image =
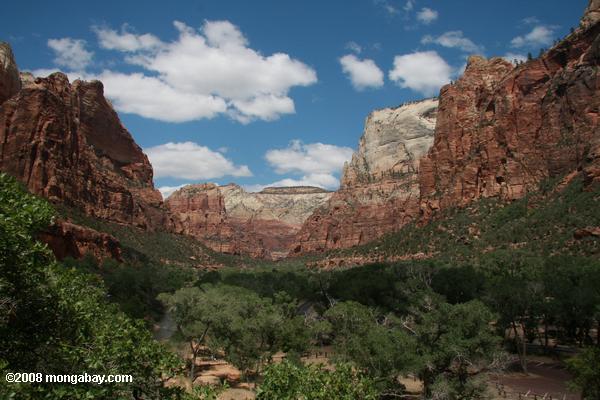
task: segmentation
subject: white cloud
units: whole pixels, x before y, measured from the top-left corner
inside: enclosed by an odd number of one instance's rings
[[[360,54],[362,52],[362,48],[360,45],[353,41],[349,41],[351,42],[346,43],[345,48],[356,54]]]
[[[516,60],[520,62],[524,62],[528,59],[527,58],[525,55],[516,53],[508,52],[502,57],[506,60],[512,63]]]
[[[526,35],[518,36],[512,39],[511,46],[517,48],[530,48],[540,46],[545,46],[551,44],[553,40],[554,31],[555,31],[553,27],[538,25],[533,28],[531,32],[527,33]]]
[[[398,14],[398,9],[392,4],[387,0],[374,0],[374,4],[381,6],[388,14],[393,15]]]
[[[174,143],[170,142],[165,144],[144,149],[154,169],[154,178],[160,178],[171,177],[171,178],[191,180],[204,180],[224,177],[225,176],[244,177],[253,176],[248,167],[244,165],[238,166],[218,152],[212,150],[207,147],[191,142]]]
[[[124,62],[143,68],[144,72],[125,73],[109,70],[96,74],[81,72],[90,62],[92,54],[88,52],[87,58],[81,55],[85,42],[69,39],[60,39],[48,44],[57,52],[62,51],[54,62],[88,79],[98,79],[103,81],[107,95],[113,102],[118,111],[169,122],[182,122],[214,117],[221,114],[227,115],[245,124],[257,119],[272,121],[283,115],[295,113],[294,100],[288,95],[291,88],[297,86],[307,86],[317,82],[316,72],[310,67],[284,53],[276,53],[266,56],[248,46],[248,40],[236,26],[227,21],[206,21],[199,31],[175,20],[174,24],[179,33],[174,41],[164,42],[154,35],[148,33],[139,35],[131,32],[126,24],[118,31],[107,28],[94,28],[101,48],[123,52]],[[68,56],[77,52],[79,56]],[[75,73],[66,71],[71,77]]]
[[[467,53],[483,53],[483,47],[477,45],[472,41],[464,36],[463,31],[449,31],[437,37],[429,35],[425,36],[421,39],[421,44],[436,44],[448,48],[457,48]]]
[[[164,199],[168,198],[171,195],[176,191],[189,184],[182,184],[184,185],[174,186],[163,186],[158,188],[163,198]]]
[[[93,27],[92,29],[97,35],[100,46],[105,49],[129,52],[134,52],[142,50],[156,50],[165,44],[158,38],[150,33],[139,35],[129,32],[127,23],[121,27],[121,32],[105,27]]]
[[[234,100],[231,102],[235,107],[231,114],[233,118],[243,123],[250,123],[254,118],[258,118],[267,121],[277,120],[281,114],[288,114],[296,112],[293,100],[286,96],[279,96],[272,94],[261,95],[245,100]]]
[[[351,148],[319,143],[305,144],[298,140],[293,140],[287,148],[281,149],[271,149],[265,154],[265,158],[278,174],[283,174],[293,172],[302,173],[306,175],[311,174],[331,174],[341,171],[345,162],[351,159],[353,151]]]
[[[380,68],[376,65],[374,61],[370,59],[366,59],[362,60],[351,54],[341,57],[339,60],[343,70],[348,76],[354,88],[360,91],[367,88],[378,88],[383,86],[384,82],[384,75]]]
[[[227,104],[225,100],[219,97],[201,93],[181,91],[177,90],[160,79],[156,77],[147,76],[141,73],[126,74],[109,71],[105,71],[97,76],[89,77],[93,79],[99,79],[104,83],[106,96],[111,99],[116,109],[122,112],[136,114],[144,117],[173,122],[182,122],[204,118],[211,118],[227,110]]]
[[[409,12],[413,10],[415,1],[413,0],[407,0],[403,8],[405,12]]]
[[[450,65],[434,51],[429,51],[425,52],[418,52],[394,57],[394,67],[389,73],[389,79],[395,82],[402,88],[407,88],[421,93],[427,96],[435,95],[441,87],[450,81],[453,71]]]
[[[339,188],[339,179],[335,176],[340,173],[343,168],[344,163],[350,160],[353,152],[351,148],[319,143],[305,144],[298,140],[294,140],[285,149],[270,149],[264,156],[277,174],[299,174],[297,178],[286,178],[264,185],[258,184],[245,186],[245,190],[256,192],[268,187],[297,186],[314,186],[330,190]]]
[[[438,19],[439,13],[435,10],[425,7],[420,10],[417,14],[417,20],[418,20],[424,24],[428,25]]]
[[[526,25],[536,25],[540,23],[540,21],[537,17],[533,16],[523,18],[521,22]]]
[[[80,70],[86,68],[90,63],[93,57],[93,53],[85,49],[86,43],[84,40],[80,40],[69,38],[63,38],[59,39],[49,39],[46,44],[54,51],[55,55],[54,62],[59,66],[65,67],[74,70]]]

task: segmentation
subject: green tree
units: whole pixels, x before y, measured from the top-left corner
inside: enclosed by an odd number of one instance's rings
[[[600,367],[600,347],[591,347],[584,349],[579,355],[567,361],[568,369],[573,375],[573,380],[570,382],[571,386],[582,391],[582,398],[585,400],[600,399]]]
[[[49,250],[35,239],[35,235],[51,221],[53,211],[45,201],[26,193],[16,181],[4,174],[0,174],[0,306],[2,310],[0,321],[0,368],[3,377],[6,372],[43,372],[49,374],[129,374],[133,376],[133,383],[96,385],[42,384],[0,385],[0,397],[26,399],[48,398],[61,399],[166,398],[177,395],[178,390],[165,388],[164,382],[179,371],[179,363],[175,355],[169,353],[158,343],[154,341],[141,322],[133,322],[106,300],[107,293],[95,277],[73,270],[65,269],[57,263]]]
[[[511,336],[523,371],[527,373],[527,343],[536,339],[541,317],[546,307],[541,279],[541,272],[543,268],[543,261],[538,257],[527,252],[498,250],[485,255],[482,259],[482,268],[487,277],[486,282],[487,287],[485,296],[486,302],[499,316],[498,327],[502,334]]]
[[[494,334],[491,324],[496,316],[479,301],[474,301],[453,305],[443,302],[433,294],[424,296],[409,318],[404,323],[405,328],[413,335],[416,341],[416,351],[418,358],[416,371],[424,385],[424,397],[429,398],[439,391],[448,395],[448,399],[462,399],[477,398],[485,391],[485,387],[474,379],[483,372],[496,367],[502,359],[499,349],[499,338]]]
[[[297,365],[286,360],[278,364],[273,364],[266,368],[263,381],[257,391],[257,400],[329,400],[333,399],[346,400],[373,400],[378,398],[378,394],[372,381],[367,377],[354,370],[347,364],[336,365],[334,370],[325,369],[322,365]]]
[[[383,390],[398,391],[397,378],[399,374],[409,371],[414,362],[413,355],[415,348],[414,340],[401,328],[398,320],[393,315],[378,315],[374,310],[355,302],[346,302],[337,304],[326,312],[324,316],[330,322],[335,338],[333,342],[336,356],[344,362],[351,362],[380,384]]]
[[[200,288],[194,287],[180,289],[171,295],[165,293],[159,297],[167,306],[172,315],[180,335],[190,344],[191,356],[190,379],[194,377],[195,360],[205,349],[212,355],[221,354],[244,373],[257,372],[264,363],[269,363],[274,353],[279,350],[301,352],[308,346],[309,334],[302,318],[294,315],[295,303],[288,303],[289,299],[282,295],[276,296],[275,302],[269,298],[263,298],[251,291],[243,288],[221,285],[216,286],[204,285]]]

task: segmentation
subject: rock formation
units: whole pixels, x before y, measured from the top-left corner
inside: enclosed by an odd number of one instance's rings
[[[599,147],[598,115],[600,108],[600,83],[597,72],[600,59],[600,25],[597,21],[600,2],[592,1],[582,24],[586,28],[578,29],[539,58],[515,67],[500,58],[487,59],[472,57],[463,76],[455,84],[447,85],[441,90],[435,141],[428,155],[421,162],[421,210],[426,221],[441,209],[464,205],[483,197],[499,197],[506,200],[520,198],[546,178],[559,176],[584,167],[586,162],[600,154]],[[590,169],[590,179],[595,180]]]
[[[71,84],[63,73],[55,73],[46,78],[35,78],[29,73],[19,74],[10,46],[2,42],[0,46],[0,169],[21,180],[31,192],[45,197],[54,203],[76,208],[90,216],[152,230],[169,227],[169,219],[165,211],[160,193],[154,189],[152,168],[146,156],[121,123],[116,113],[103,94],[103,86],[99,81],[90,82],[76,81]],[[120,259],[119,243],[112,237],[62,220],[41,235],[61,259],[66,256],[81,257],[86,251],[100,258],[108,257]]]
[[[297,236],[296,241],[292,249],[292,254],[330,249],[349,247],[366,243],[395,230],[415,219],[419,212],[419,186],[418,175],[420,167],[420,161],[432,145],[437,111],[437,98],[403,105],[397,108],[388,108],[373,112],[366,120],[364,133],[360,140],[358,151],[354,154],[350,163],[345,166],[341,182],[340,190],[333,195],[327,206],[319,209],[309,218]]]
[[[345,169],[340,190],[334,194],[327,207],[318,210],[307,221],[298,235],[291,254],[348,247],[367,242],[387,232],[397,230],[409,221],[427,222],[443,209],[466,205],[480,198],[497,197],[508,201],[522,197],[545,179],[580,171],[587,185],[600,181],[600,132],[598,126],[598,116],[600,108],[600,82],[597,74],[600,57],[600,0],[591,0],[578,29],[537,59],[515,66],[500,58],[485,59],[475,56],[470,58],[464,75],[456,82],[441,88],[434,140],[433,129],[411,158],[408,145],[398,146],[419,123],[433,113],[417,114],[417,120],[391,118],[393,110],[369,116],[358,151]]]
[[[57,259],[62,260],[67,257],[80,258],[86,255],[91,255],[97,259],[111,258],[118,261],[122,260],[122,253],[119,241],[111,235],[99,232],[93,229],[81,226],[65,221],[56,221],[46,230],[39,235],[40,240],[47,244],[49,248],[53,251]]]
[[[121,123],[116,113],[104,97],[102,83],[77,81],[71,85],[64,74],[56,73],[46,78],[33,78],[28,74],[23,75],[22,89],[8,93],[5,89],[15,86],[2,84],[3,92],[11,94],[0,106],[0,170],[7,172],[21,180],[31,192],[44,196],[51,201],[80,209],[88,215],[120,223],[130,224],[149,229],[166,226],[161,194],[152,186],[153,171],[148,159]],[[1,63],[0,82],[12,82],[16,69],[10,48],[4,45],[0,49],[0,60],[10,61]]]
[[[21,82],[19,76],[19,72],[17,68],[12,50],[8,44],[4,42],[0,42],[0,104],[14,95],[21,89]]]
[[[301,226],[316,208],[327,202],[332,194],[318,188],[306,187],[278,188],[267,188],[258,193],[249,193],[237,185],[218,186],[214,184],[188,185],[172,194],[166,201],[174,220],[176,232],[186,234],[195,237],[214,250],[232,254],[244,254],[256,257],[279,258],[286,255],[289,247]]]

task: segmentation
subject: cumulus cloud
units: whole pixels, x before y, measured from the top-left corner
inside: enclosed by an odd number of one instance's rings
[[[119,31],[114,30],[107,27],[100,27],[96,26],[91,29],[96,33],[100,47],[110,50],[115,50],[127,52],[134,52],[144,50],[154,50],[163,46],[164,44],[157,36],[148,33],[140,35],[130,32],[128,24],[124,24]]]
[[[380,68],[376,65],[374,61],[370,59],[360,59],[353,54],[343,56],[339,60],[344,73],[348,76],[354,88],[360,91],[369,88],[378,88],[383,86],[384,82],[384,75]]]
[[[436,37],[429,35],[424,36],[421,40],[421,44],[436,44],[448,48],[456,48],[468,53],[483,53],[483,47],[475,44],[473,41],[465,37],[462,31],[448,31],[441,35]]]
[[[341,171],[345,162],[351,158],[353,152],[352,148],[320,143],[303,144],[300,140],[293,140],[286,149],[271,149],[265,154],[265,158],[278,174],[283,174],[293,172],[308,174],[329,174]]]
[[[52,39],[47,44],[57,53],[56,64],[66,68],[69,76],[76,75],[86,79],[98,79],[104,81],[106,94],[113,102],[118,111],[169,122],[184,122],[223,115],[227,115],[243,123],[248,123],[254,120],[272,121],[283,115],[295,113],[294,100],[288,95],[291,88],[298,86],[308,86],[317,82],[316,72],[309,66],[281,52],[266,56],[249,47],[249,42],[238,27],[227,21],[205,21],[201,28],[197,30],[181,22],[175,21],[174,25],[178,32],[177,38],[170,42],[164,42],[152,33],[137,34],[126,24],[119,31],[106,27],[93,27],[101,48],[121,52],[125,62],[144,71],[125,73],[109,69],[95,74],[84,70],[91,61],[92,53],[85,51],[85,41],[70,39]]]
[[[524,35],[513,38],[511,42],[511,46],[517,48],[530,48],[540,46],[544,46],[548,45],[552,43],[555,30],[553,27],[541,25],[537,25],[530,32]]]
[[[298,174],[298,178],[287,178],[265,185],[251,185],[247,187],[248,190],[259,191],[268,186],[315,186],[327,189],[336,189],[339,185],[339,179],[335,176],[343,170],[344,163],[350,160],[353,152],[352,148],[320,143],[305,144],[298,140],[294,140],[284,149],[271,149],[265,154],[265,158],[277,174]]]
[[[438,19],[439,14],[437,11],[430,8],[425,7],[420,10],[417,14],[417,20],[426,25],[430,24],[433,22]]]
[[[83,70],[90,64],[93,57],[93,52],[86,50],[86,41],[70,38],[62,38],[60,39],[49,39],[47,42],[48,47],[55,53],[54,61],[56,65],[74,70]]]
[[[441,57],[434,51],[429,51],[425,52],[418,52],[394,57],[394,67],[389,73],[389,79],[393,81],[401,87],[410,89],[421,93],[427,96],[435,95],[439,91],[440,87],[449,82],[453,73],[452,67]]]
[[[247,165],[238,166],[218,152],[193,142],[188,142],[174,143],[170,142],[168,143],[144,149],[154,169],[154,178],[171,178],[191,180],[203,180],[219,178],[226,176],[243,177],[253,176]]]
[[[156,77],[147,76],[141,73],[126,74],[104,70],[100,75],[87,77],[86,79],[99,79],[104,83],[106,96],[111,99],[115,108],[121,112],[135,114],[148,118],[172,122],[181,122],[214,117],[219,114],[226,112],[228,107],[226,101],[222,98],[208,94],[193,92],[180,91]]]

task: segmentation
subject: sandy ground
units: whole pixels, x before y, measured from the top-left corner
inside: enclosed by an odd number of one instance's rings
[[[565,400],[581,400],[580,395],[569,390],[567,384],[571,377],[564,367],[555,361],[549,359],[545,360],[541,359],[536,361],[532,361],[528,363],[528,374],[516,372],[509,372],[502,374],[491,376],[490,383],[491,390],[497,399],[537,399],[542,400],[545,396],[546,400],[554,399]]]
[[[570,375],[559,362],[547,357],[533,357],[528,365],[529,373],[507,372],[500,374],[490,375],[489,386],[494,399],[525,400],[541,400],[546,396],[545,400],[580,400],[580,395],[569,391],[567,385]],[[224,360],[197,361],[197,375],[193,385],[219,384],[226,381],[230,388],[219,396],[219,400],[250,400],[255,399],[254,384],[241,382],[241,374],[239,370]],[[332,369],[329,357],[332,355],[332,348],[325,347],[312,352],[309,356],[301,357],[306,364],[322,364]],[[406,386],[408,393],[417,396],[422,392],[422,383],[413,377],[404,377],[399,381]],[[191,387],[190,380],[182,377],[172,383],[189,389]],[[280,362],[284,357],[284,353],[276,353],[273,358],[274,362]]]

